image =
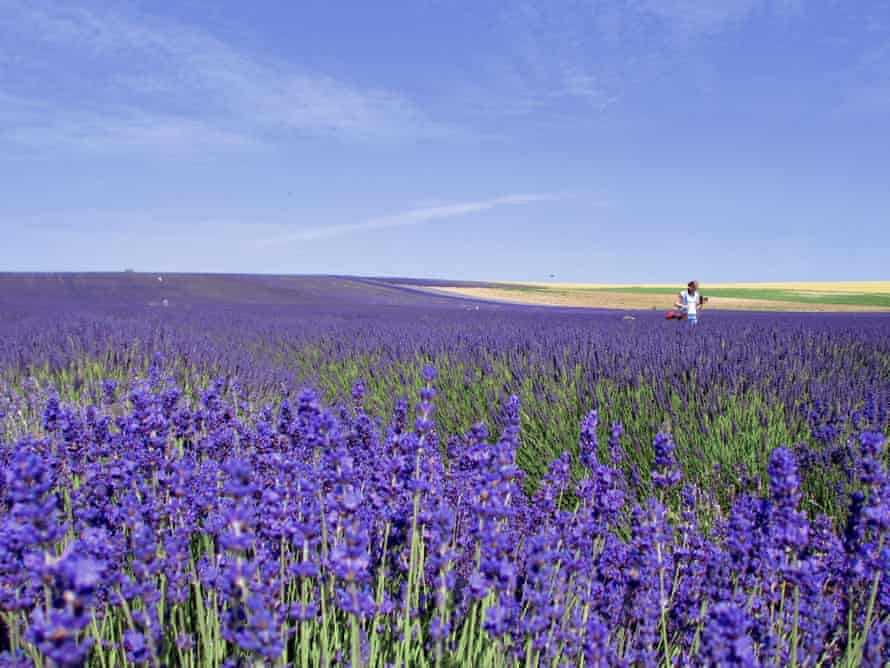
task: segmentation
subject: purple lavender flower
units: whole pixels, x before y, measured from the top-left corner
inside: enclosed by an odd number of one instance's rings
[[[624,433],[623,424],[619,421],[612,423],[608,443],[610,465],[614,468],[620,468],[624,460],[624,454],[621,443],[621,437]]]
[[[797,463],[795,457],[788,449],[779,447],[770,454],[768,469],[770,480],[770,492],[774,503],[780,505],[797,506],[800,500],[800,480]]]
[[[752,624],[748,615],[745,611],[729,603],[718,603],[709,610],[707,624],[702,634],[701,661],[710,666],[756,666],[760,665],[756,658],[750,632]]]
[[[60,666],[78,666],[84,663],[93,645],[93,639],[84,636],[83,632],[92,619],[92,609],[104,567],[90,559],[81,558],[70,550],[59,558],[50,561],[42,568],[44,581],[47,585],[48,599],[45,606],[38,606],[33,610],[26,638],[42,653]]]
[[[496,653],[505,665],[728,665],[744,663],[834,665],[850,657],[868,666],[885,663],[890,607],[890,499],[884,443],[890,394],[886,384],[887,323],[876,316],[838,320],[784,316],[760,323],[717,314],[698,338],[695,358],[676,353],[687,342],[655,322],[628,333],[589,314],[541,313],[501,306],[464,316],[454,303],[425,296],[409,310],[396,308],[379,284],[365,284],[366,305],[300,292],[299,282],[264,277],[263,304],[187,303],[187,276],[176,305],[157,320],[126,300],[54,301],[57,317],[18,317],[32,310],[22,280],[2,276],[24,291],[4,290],[0,345],[0,602],[5,620],[1,664],[30,662],[22,648],[49,666],[113,662],[202,665],[221,632],[230,665],[367,661],[371,645],[384,661],[435,653],[445,664],[459,650],[468,664],[481,665]],[[596,412],[581,427],[578,468],[563,454],[561,418],[590,401],[620,421],[610,424],[607,462],[599,463]],[[782,447],[734,481],[732,461],[715,473],[709,458],[721,445],[727,458],[778,431],[803,440],[792,452]],[[416,370],[417,359],[435,361],[447,379],[457,378],[462,401],[436,404],[433,369]],[[422,385],[415,413],[399,398],[390,425],[381,429],[375,410],[415,385]],[[655,438],[654,467],[647,464],[649,427],[669,414],[681,452],[666,433]],[[120,383],[102,385],[94,370],[104,365]],[[327,411],[321,396],[344,396],[345,406]],[[344,376],[355,372],[368,382],[344,387]],[[681,490],[681,465],[698,456]],[[504,427],[494,443],[483,422]],[[324,391],[290,394],[306,382]],[[449,402],[457,388],[438,387]],[[333,646],[321,648],[322,626]]]
[[[580,462],[587,468],[590,469],[598,463],[597,454],[598,443],[597,438],[598,414],[596,410],[589,412],[582,422],[579,443]]]
[[[44,655],[57,665],[66,668],[84,665],[93,644],[92,638],[80,638],[80,632],[85,625],[77,616],[64,609],[52,609],[46,613],[42,607],[37,607],[31,615],[30,624],[25,637],[32,644]]]
[[[138,665],[142,665],[146,664],[150,661],[151,657],[147,643],[143,634],[137,631],[128,630],[123,635],[123,645],[128,660]]]
[[[680,482],[682,475],[675,454],[675,445],[670,433],[659,432],[656,436],[654,442],[655,457],[652,475],[653,484],[660,489],[665,490],[675,486]]]

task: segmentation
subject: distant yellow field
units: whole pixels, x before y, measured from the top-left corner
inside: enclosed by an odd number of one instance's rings
[[[731,283],[702,283],[702,288],[770,289],[801,291],[830,294],[841,294],[850,293],[883,294],[890,293],[890,281],[818,281],[816,282],[753,282]],[[619,289],[623,287],[660,288],[680,289],[686,284],[680,283],[674,284],[636,283],[628,284],[606,283],[570,283],[548,282],[499,282],[503,285],[522,285],[563,289]]]
[[[890,281],[836,281],[826,282],[702,283],[702,292],[709,296],[708,309],[823,312],[890,311]],[[502,282],[481,286],[446,286],[429,289],[438,292],[475,298],[528,304],[598,308],[637,309],[670,309],[677,293],[685,287],[677,284],[616,284],[594,283]]]

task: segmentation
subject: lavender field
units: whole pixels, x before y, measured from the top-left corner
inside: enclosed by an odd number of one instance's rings
[[[5,666],[766,666],[883,666],[890,662],[890,489],[886,438],[890,430],[890,315],[706,313],[697,329],[664,320],[660,313],[533,308],[437,296],[379,281],[339,278],[109,274],[105,275],[0,275],[0,665]]]

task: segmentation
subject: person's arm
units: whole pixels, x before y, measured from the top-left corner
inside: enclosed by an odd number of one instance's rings
[[[679,293],[679,301],[675,302],[675,307],[684,309],[687,307],[686,306],[683,300],[683,292]]]

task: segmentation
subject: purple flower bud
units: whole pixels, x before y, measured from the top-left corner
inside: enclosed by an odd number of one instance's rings
[[[682,477],[675,455],[675,446],[671,434],[661,432],[656,435],[654,442],[655,458],[652,474],[652,479],[655,486],[661,489],[668,489],[677,485]]]

